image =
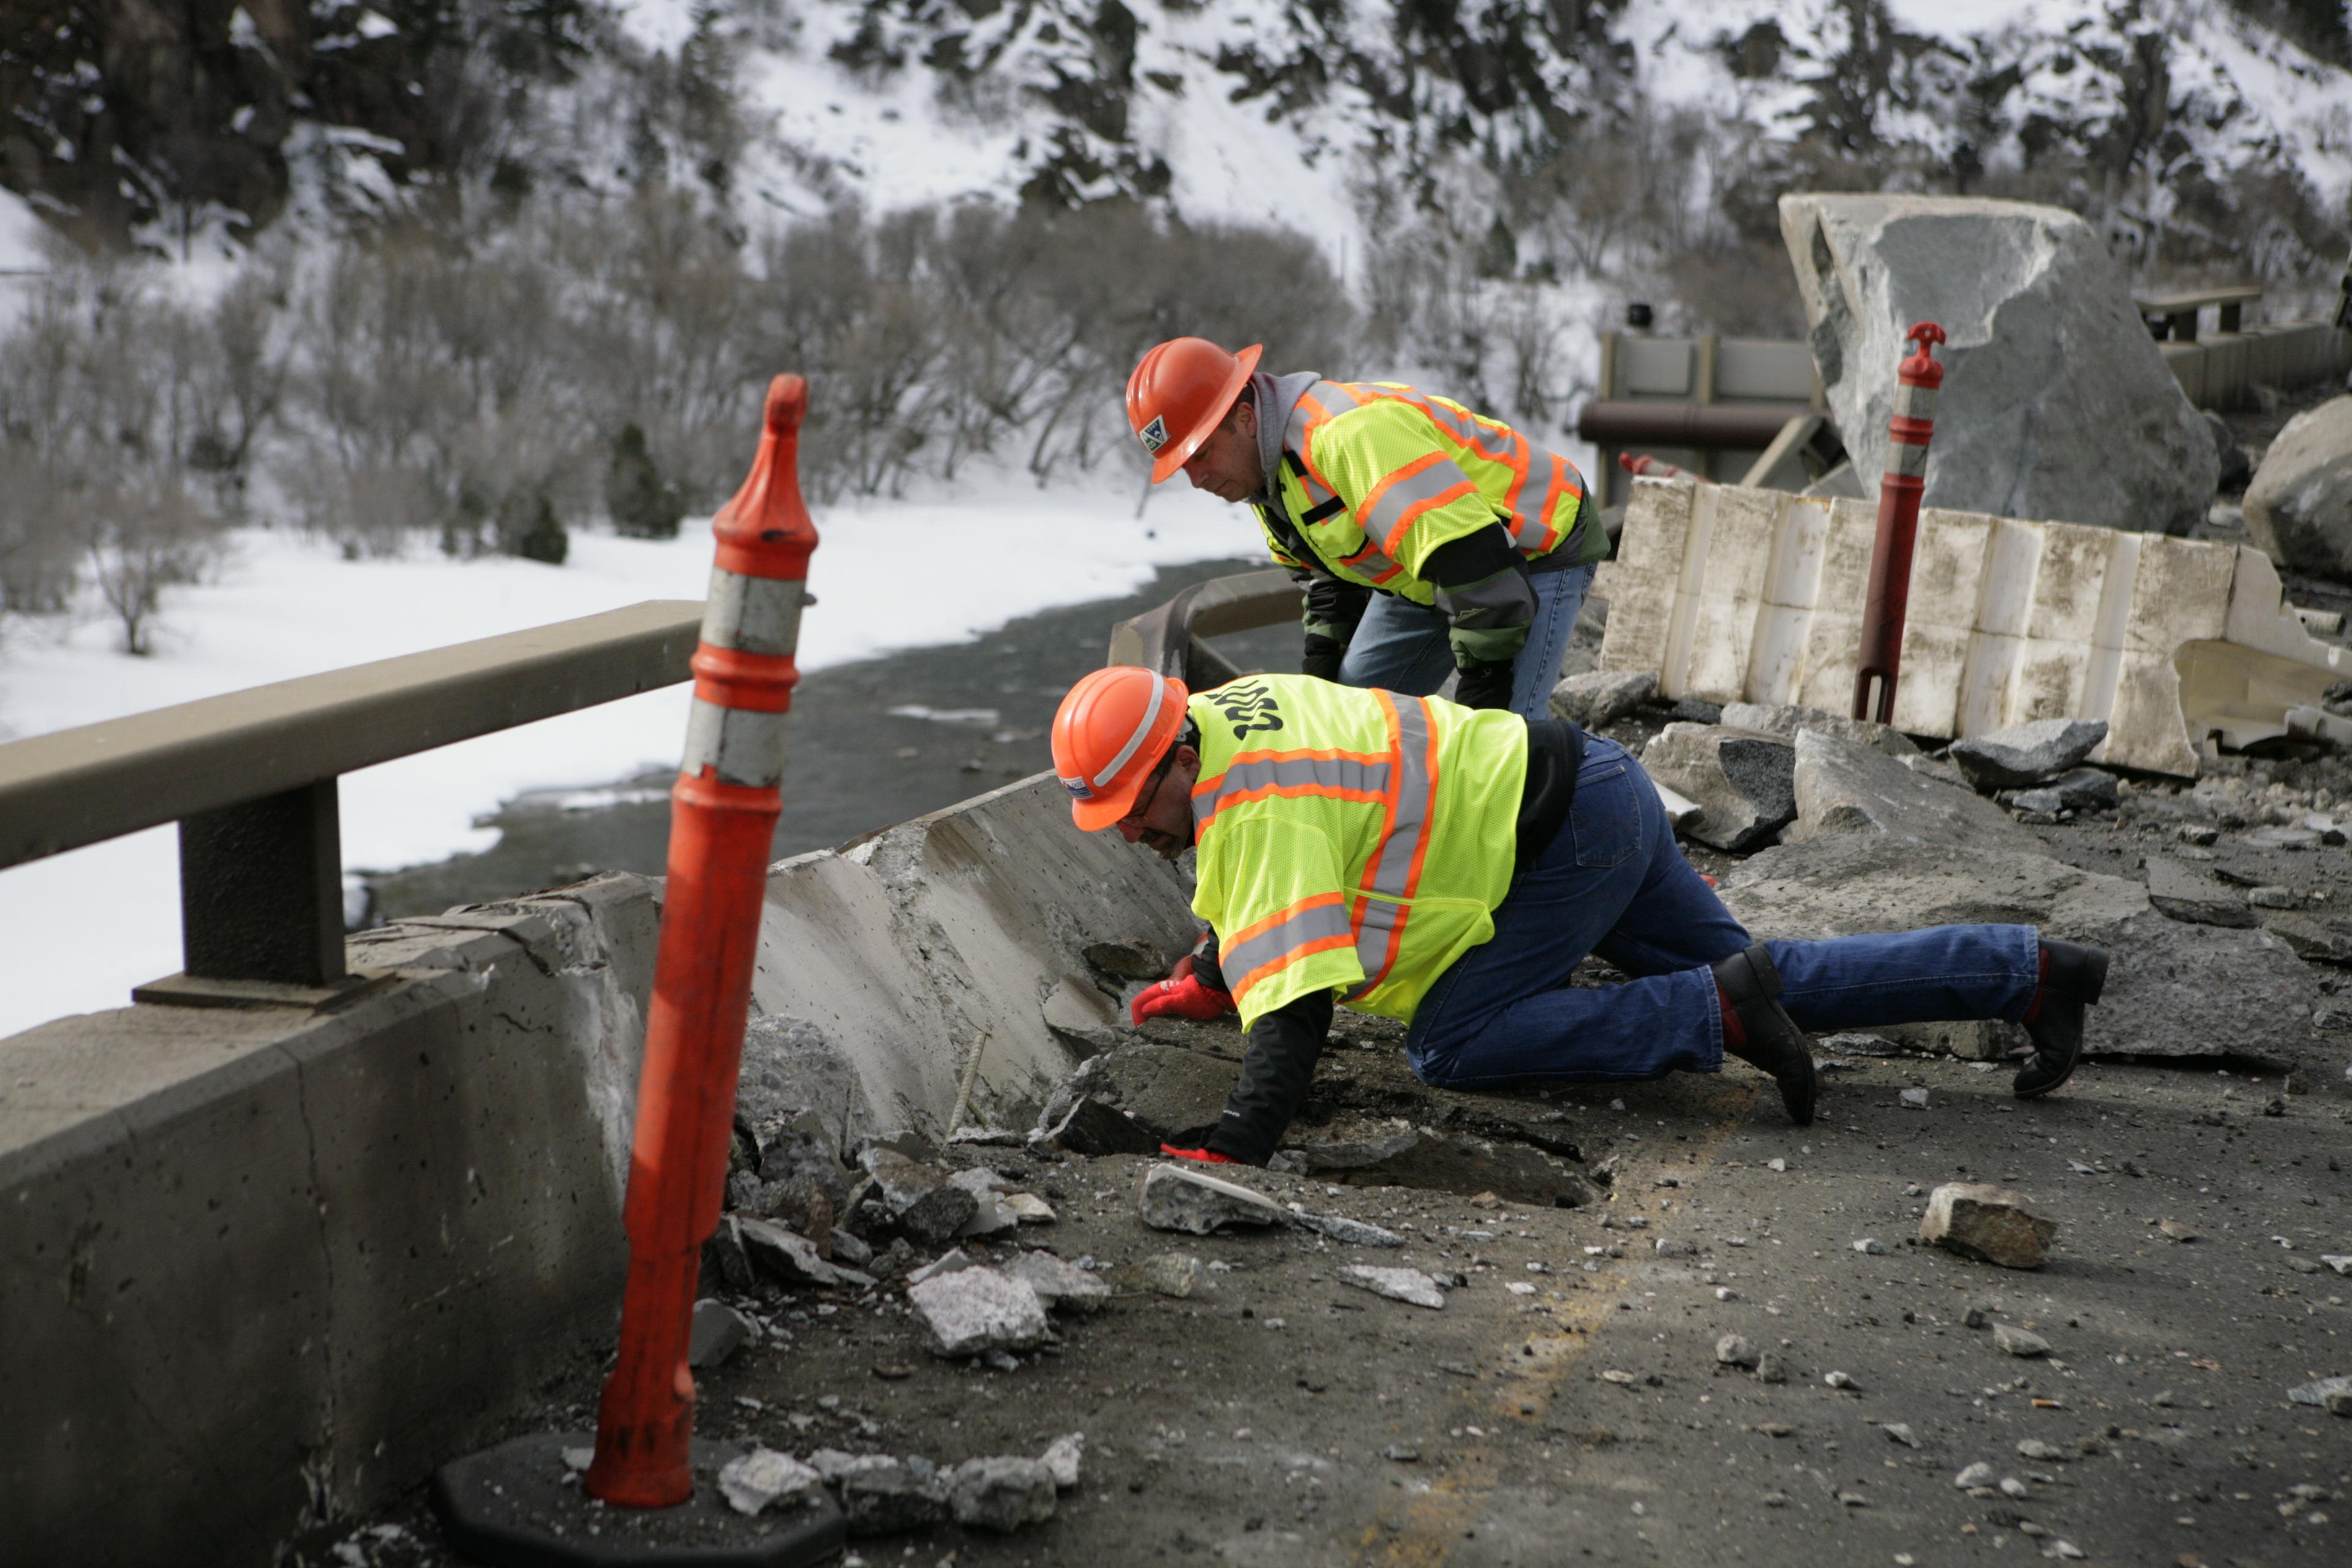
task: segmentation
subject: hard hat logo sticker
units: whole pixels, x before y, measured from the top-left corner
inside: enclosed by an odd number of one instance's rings
[[[1139,432],[1139,437],[1148,453],[1156,454],[1168,441],[1168,433],[1164,416],[1156,416]]]
[[[1072,779],[1065,777],[1060,780],[1073,797],[1081,800],[1091,799],[1094,793],[1087,781],[1082,778]]]

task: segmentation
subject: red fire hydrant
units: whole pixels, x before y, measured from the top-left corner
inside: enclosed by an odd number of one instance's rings
[[[1932,347],[1947,341],[1941,328],[1934,322],[1920,322],[1906,335],[1918,348],[1899,364],[1899,389],[1889,429],[1892,445],[1882,485],[1877,526],[1861,632],[1859,661],[1852,718],[1892,723],[1911,569],[1928,447],[1944,366],[1933,358]],[[1877,682],[1874,714],[1873,682]]]
[[[796,487],[797,440],[808,391],[801,376],[777,376],[767,392],[763,441],[745,485],[715,520],[716,562],[695,669],[694,702],[680,776],[674,787],[664,911],[638,1095],[625,1218],[630,1247],[617,1365],[603,1390],[594,1454],[585,1482],[588,1494],[614,1505],[658,1509],[685,1501],[693,1490],[688,1461],[695,1392],[687,1357],[700,1255],[722,1209],[737,1079],[772,835],[780,814],[784,724],[797,675],[794,658],[809,557],[818,540]]]

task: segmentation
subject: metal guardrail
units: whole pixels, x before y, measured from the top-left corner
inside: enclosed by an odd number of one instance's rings
[[[620,610],[286,681],[0,745],[0,868],[175,821],[179,823],[184,975],[133,993],[142,999],[226,1003],[278,998],[271,988],[334,992],[351,984],[345,968],[337,778],[360,768],[688,679],[704,610],[699,601],[651,601]]]
[[[1186,587],[1162,605],[1113,626],[1107,663],[1140,666],[1183,681],[1189,689],[1202,690],[1237,678],[1243,672],[1202,639],[1224,634],[1261,628],[1299,617],[1303,604],[1303,588],[1283,570],[1276,568],[1213,579]]]

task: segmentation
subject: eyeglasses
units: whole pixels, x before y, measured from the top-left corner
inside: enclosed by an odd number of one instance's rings
[[[1135,802],[1128,814],[1119,820],[1122,824],[1139,821],[1149,811],[1172,766],[1175,749],[1171,746],[1138,793]]]

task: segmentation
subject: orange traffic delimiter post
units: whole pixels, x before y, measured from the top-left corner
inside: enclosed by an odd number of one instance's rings
[[[721,1212],[739,1066],[772,836],[780,812],[784,725],[797,676],[794,658],[809,557],[818,540],[797,488],[797,447],[808,388],[800,376],[777,376],[766,395],[764,436],[749,478],[715,520],[716,563],[697,655],[692,715],[673,802],[662,924],[639,1089],[624,1218],[630,1249],[616,1366],[604,1388],[587,1493],[612,1505],[660,1509],[688,1500],[694,1388],[687,1356],[700,1253]]]
[[[1933,358],[1933,346],[1946,342],[1944,331],[1934,322],[1920,322],[1906,334],[1918,348],[1899,364],[1899,387],[1889,430],[1892,444],[1881,490],[1877,525],[1863,620],[1853,718],[1892,723],[1913,554],[1936,404],[1945,367]]]

